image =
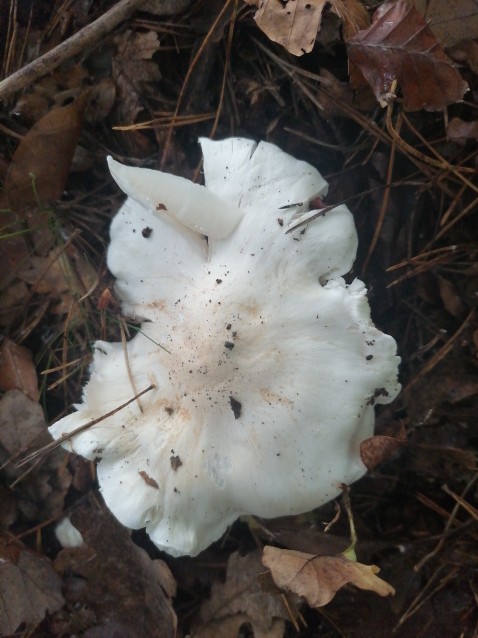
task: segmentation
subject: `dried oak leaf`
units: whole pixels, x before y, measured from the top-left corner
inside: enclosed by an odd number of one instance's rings
[[[373,591],[381,596],[393,595],[395,591],[393,587],[385,581],[375,575],[381,570],[374,565],[366,565],[346,559],[342,556],[317,556],[296,551],[280,549],[270,546],[264,547],[262,562],[271,571],[272,577],[277,586],[288,592],[292,592],[304,598],[311,607],[321,607],[330,602],[340,588],[349,583],[361,589]]]
[[[46,613],[53,613],[60,609],[64,603],[61,578],[56,574],[48,558],[26,551],[22,551],[15,557],[0,544],[0,635],[7,636],[13,634],[22,623],[35,626],[42,621]]]
[[[134,638],[139,635],[151,638],[173,638],[176,634],[177,622],[170,598],[175,595],[175,582],[168,567],[163,561],[150,559],[144,550],[135,545],[131,539],[131,532],[122,526],[106,508],[98,506],[91,496],[84,504],[72,513],[71,521],[82,535],[85,544],[80,547],[61,550],[54,563],[56,571],[66,577],[71,573],[82,579],[82,587],[72,587],[68,599],[73,609],[89,608],[93,611],[97,624],[86,632],[84,636],[107,636],[120,635],[124,638]]]
[[[15,468],[15,462],[18,458],[51,442],[51,437],[48,433],[41,405],[27,397],[21,390],[7,391],[0,401],[0,466],[4,466],[3,471],[10,484],[23,477],[14,487],[19,507],[25,517],[30,520],[41,520],[60,515],[63,510],[64,498],[71,482],[71,476],[65,465],[66,452],[58,448],[43,458],[32,468]]]
[[[321,19],[326,0],[297,0],[291,1],[265,0],[259,3],[253,0],[245,0],[250,4],[258,4],[259,7],[254,18],[258,26],[267,36],[271,40],[280,44],[293,55],[300,56],[311,51],[314,45],[317,33],[320,28]]]
[[[344,26],[344,33],[346,39],[369,24],[368,13],[360,0],[246,0],[246,3],[259,7],[254,18],[258,26],[267,36],[271,40],[280,44],[293,55],[300,56],[311,51],[314,46],[317,34],[320,30],[323,11],[326,4],[331,4],[331,10],[339,16]]]
[[[14,154],[5,181],[5,188],[9,204],[13,211],[21,213],[30,208],[36,208],[40,204],[52,202],[61,197],[70,170],[70,166],[81,131],[83,114],[89,98],[87,91],[68,106],[54,108],[36,122],[21,141]]]
[[[5,338],[0,348],[0,389],[4,391],[15,389],[21,390],[33,401],[38,401],[40,394],[38,387],[38,382],[37,375],[30,350],[17,344],[12,340]]]
[[[349,60],[358,66],[374,91],[376,97],[382,106],[386,105],[392,96],[392,82],[397,80],[402,92],[404,109],[408,111],[423,109],[430,111],[440,110],[449,104],[460,101],[469,87],[443,50],[422,16],[414,7],[410,7],[405,0],[392,0],[381,5],[374,15],[372,24],[369,28],[359,32],[348,41]]]
[[[236,638],[242,626],[246,624],[251,625],[255,638],[281,638],[284,633],[284,620],[290,617],[281,600],[277,596],[262,591],[258,581],[258,576],[265,571],[261,563],[260,552],[256,551],[243,557],[237,552],[232,554],[229,559],[227,568],[226,581],[222,583],[217,581],[212,585],[210,599],[201,606],[199,617],[195,624],[195,629],[192,633],[193,638]]]

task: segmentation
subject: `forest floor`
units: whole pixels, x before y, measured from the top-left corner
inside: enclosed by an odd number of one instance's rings
[[[4,336],[0,346],[0,635],[26,637],[194,637],[472,638],[478,635],[478,506],[477,502],[478,328],[476,314],[478,272],[476,151],[478,136],[478,20],[475,2],[464,0],[458,16],[442,0],[386,3],[354,0],[267,1],[261,4],[236,0],[153,0],[141,6],[133,0],[116,3],[119,17],[108,18],[112,0],[15,0],[0,6],[0,78],[24,70],[14,83],[0,83],[0,196],[1,224],[0,323]],[[331,185],[324,205],[346,202],[355,218],[360,244],[352,275],[366,281],[374,324],[398,342],[402,391],[392,404],[377,407],[376,436],[367,452],[368,473],[342,498],[306,515],[272,520],[237,521],[223,538],[195,558],[172,558],[157,549],[142,529],[131,533],[114,519],[101,500],[94,463],[59,448],[19,467],[22,457],[50,443],[47,426],[72,410],[88,377],[94,339],[121,341],[126,323],[114,301],[114,282],[106,267],[109,222],[123,200],[108,172],[104,157],[201,180],[201,157],[197,139],[202,136],[217,139],[234,136],[268,141],[318,168]],[[303,590],[266,585],[261,557],[265,544],[331,560],[332,584],[319,569],[307,588],[330,594],[327,605],[313,605]],[[337,566],[350,542],[348,500],[358,539],[355,551],[360,564],[375,565],[396,593],[382,596],[352,585]],[[67,515],[81,532],[84,545],[62,549],[54,528]],[[48,67],[28,65],[74,36],[78,37]],[[97,20],[104,28],[90,37],[79,32]],[[428,27],[419,15],[427,4]]]

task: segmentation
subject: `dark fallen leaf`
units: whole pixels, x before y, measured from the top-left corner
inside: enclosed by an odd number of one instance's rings
[[[421,444],[416,446],[416,449],[428,456],[427,462],[430,467],[433,463],[438,467],[445,462],[456,466],[460,466],[465,469],[473,472],[477,472],[477,462],[478,456],[476,450],[471,450],[455,448],[449,446],[431,445]]]
[[[116,108],[117,117],[121,124],[135,122],[138,115],[145,107],[145,98],[147,94],[147,83],[152,82],[157,83],[162,77],[157,63],[152,59],[154,54],[158,51],[160,44],[158,34],[152,31],[144,32],[136,32],[128,30],[115,37],[115,42],[117,50],[113,58],[112,75],[118,97]]]
[[[465,121],[456,117],[449,120],[446,130],[448,139],[463,145],[469,140],[478,140],[478,121]]]
[[[2,267],[0,270],[0,284],[2,289],[7,288],[8,284],[14,279],[18,268],[27,261],[30,256],[31,252],[25,238],[24,229],[17,216],[4,210],[2,210]],[[7,208],[6,200],[3,207],[0,201],[0,209]]]
[[[71,476],[65,465],[66,452],[59,449],[44,457],[40,463],[31,468],[16,468],[16,461],[22,455],[34,450],[51,441],[47,428],[41,406],[30,399],[21,390],[9,390],[0,401],[0,465],[6,464],[3,470],[10,485],[20,479],[14,488],[19,508],[27,520],[41,520],[60,515],[63,510],[64,498],[71,481]]]
[[[458,0],[451,3],[450,0],[410,0],[420,12],[428,23],[439,41],[442,47],[446,48],[452,46],[465,39],[478,37],[478,13],[476,0]]]
[[[74,587],[69,594],[69,600],[73,608],[86,607],[94,611],[96,622],[94,627],[87,628],[87,636],[115,636],[114,627],[118,635],[130,637],[145,636],[152,638],[173,638],[176,634],[176,617],[172,607],[171,597],[175,594],[175,582],[164,561],[150,559],[144,550],[135,545],[131,539],[131,532],[122,526],[104,507],[99,506],[91,496],[87,503],[75,510],[71,516],[71,521],[83,536],[84,546],[62,550],[53,564],[58,573],[65,575],[73,573],[84,581],[81,587]]]
[[[440,275],[436,276],[439,288],[440,296],[444,306],[448,313],[455,317],[462,317],[466,312],[466,308],[460,296],[457,288],[453,282],[446,278]]]
[[[403,95],[403,105],[405,110],[412,111],[423,109],[430,111],[440,110],[448,105],[462,100],[468,86],[443,50],[422,16],[414,7],[410,7],[405,0],[389,1],[382,4],[374,14],[372,24],[369,28],[359,32],[348,41],[349,60],[358,66],[373,90],[378,101],[384,106],[390,101],[393,81],[397,80]]]
[[[48,558],[26,551],[21,551],[14,561],[11,552],[4,551],[4,547],[0,546],[0,635],[5,636],[12,635],[22,623],[35,626],[42,621],[46,613],[54,613],[63,606],[62,585],[61,579],[54,570]]]
[[[471,39],[467,39],[454,46],[447,50],[452,59],[460,63],[466,64],[476,74],[478,74],[478,42]]]
[[[447,390],[445,397],[451,404],[456,404],[462,401],[467,400],[477,395],[478,395],[478,380],[472,379],[453,378],[455,377],[449,379]]]
[[[6,530],[16,521],[18,513],[18,508],[15,496],[12,490],[10,490],[5,486],[0,483],[0,503],[2,504],[0,508],[0,529]]]
[[[31,352],[27,348],[18,345],[10,339],[5,338],[0,348],[0,390],[7,391],[13,389],[17,389],[21,390],[33,401],[38,401],[40,395],[36,370],[33,361]]]
[[[270,571],[277,586],[288,592],[292,592],[304,598],[311,607],[321,607],[330,602],[340,588],[349,583],[361,589],[372,591],[381,596],[387,596],[395,593],[394,588],[376,575],[380,570],[374,565],[366,565],[346,559],[342,556],[316,556],[295,551],[280,549],[267,545],[264,549],[262,562]]]
[[[290,619],[287,610],[278,596],[264,592],[260,587],[258,577],[264,570],[261,562],[259,550],[242,557],[238,552],[231,554],[228,563],[225,583],[217,581],[212,585],[210,599],[203,603],[192,635],[196,638],[236,638],[242,625],[246,623],[251,626],[256,637],[271,638],[282,638],[284,631],[284,619]]]
[[[15,152],[6,177],[5,188],[10,208],[19,213],[23,213],[26,209],[53,202],[61,198],[70,169],[70,165],[81,131],[83,114],[89,98],[88,92],[86,92],[68,106],[53,108],[34,125],[21,141]]]
[[[348,538],[324,532],[312,523],[312,518],[307,515],[296,515],[298,516],[281,517],[273,519],[252,519],[254,523],[250,521],[249,524],[255,536],[262,539],[266,542],[274,542],[286,548],[300,551],[311,554],[330,555],[338,554],[346,550],[350,543]]]
[[[31,286],[35,292],[56,302],[52,309],[55,314],[73,313],[70,317],[70,321],[81,320],[81,313],[74,301],[93,287],[97,277],[97,273],[83,253],[70,244],[67,250],[57,247],[50,251],[47,256],[32,256],[24,266],[17,271],[18,278]]]

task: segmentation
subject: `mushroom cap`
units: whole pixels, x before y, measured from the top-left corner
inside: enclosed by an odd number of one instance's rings
[[[396,342],[373,326],[364,284],[357,279],[348,285],[343,278],[355,260],[357,237],[353,218],[346,206],[338,206],[297,231],[287,232],[308,210],[311,199],[326,194],[327,184],[314,167],[291,157],[272,144],[235,138],[217,142],[201,139],[206,187],[188,188],[164,174],[148,171],[142,188],[143,169],[125,167],[111,160],[112,175],[129,196],[112,223],[108,262],[124,312],[143,323],[125,349],[121,343],[96,342],[90,378],[77,411],[54,424],[49,431],[56,438],[114,409],[153,383],[155,389],[65,443],[69,450],[98,461],[98,479],[107,506],[126,527],[146,529],[154,544],[172,555],[196,555],[217,539],[240,514],[252,514],[266,518],[307,512],[337,496],[343,483],[352,483],[367,471],[359,455],[360,442],[374,433],[374,404],[390,402],[398,392]],[[208,239],[196,229],[208,230]]]

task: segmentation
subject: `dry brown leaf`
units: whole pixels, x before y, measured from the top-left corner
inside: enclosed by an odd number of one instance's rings
[[[36,208],[41,204],[50,203],[59,199],[62,195],[69,172],[71,161],[82,129],[82,117],[88,101],[88,92],[67,106],[54,108],[37,122],[23,138],[16,150],[6,176],[5,188],[10,207],[19,214],[29,208]]]
[[[12,110],[15,115],[33,124],[48,113],[54,107],[61,107],[75,99],[86,89],[90,78],[88,71],[81,65],[77,65],[65,71],[58,70],[35,81],[30,91],[23,93],[19,98]]]
[[[275,0],[265,0],[261,3],[248,2],[259,6],[254,18],[258,26],[267,36],[271,40],[280,44],[293,55],[300,56],[311,51],[314,45],[317,33],[320,28],[321,19],[326,0],[289,0],[282,2]]]
[[[271,40],[280,44],[293,55],[300,56],[313,50],[317,35],[320,30],[323,11],[327,0],[265,0],[245,0],[246,3],[258,7],[254,18],[258,26],[267,36]],[[360,0],[328,0],[333,12],[341,19],[344,27],[344,34],[346,41],[358,31],[367,27],[370,22],[367,10]]]
[[[54,562],[55,570],[66,577],[72,573],[82,579],[83,586],[74,588],[68,596],[72,609],[86,607],[93,611],[95,636],[140,636],[172,638],[176,635],[177,622],[170,597],[175,595],[175,582],[166,564],[159,559],[153,560],[131,540],[131,532],[122,526],[105,507],[99,507],[93,497],[71,514],[71,521],[83,536],[84,546],[62,550]]]
[[[363,440],[360,445],[360,456],[362,461],[369,471],[370,470],[393,457],[400,449],[403,445],[405,441],[387,436],[380,435],[376,435]]]
[[[61,579],[55,572],[49,560],[45,557],[25,551],[20,552],[17,560],[12,560],[12,552],[4,552],[0,545],[0,635],[6,636],[14,634],[20,624],[24,623],[35,626],[42,621],[46,613],[54,613],[63,606],[62,585]]]
[[[381,596],[385,596],[396,593],[394,588],[385,581],[375,575],[381,570],[374,565],[366,565],[348,560],[341,556],[316,556],[296,551],[279,549],[271,546],[264,547],[262,562],[271,571],[272,577],[277,586],[286,591],[294,593],[304,598],[311,607],[320,607],[325,605],[333,599],[337,591],[347,584],[352,584],[361,589],[372,591]]]
[[[21,390],[33,401],[38,401],[40,396],[37,375],[30,350],[22,346],[18,345],[11,340],[6,338],[3,342],[0,348],[0,390],[7,391],[13,389],[17,389]]]
[[[358,0],[330,0],[331,10],[338,15],[342,22],[343,23],[344,35],[345,40],[347,41],[360,30],[362,30],[368,27],[370,23],[369,14],[364,4]]]
[[[444,52],[424,19],[416,9],[407,5],[406,0],[384,2],[374,14],[371,27],[356,34],[348,43],[348,48],[350,61],[358,66],[374,91],[376,98],[384,107],[391,98],[392,83],[396,79],[403,94],[403,105],[405,110],[412,111],[423,109],[430,111],[440,110],[452,103],[461,101],[468,87],[467,83],[463,80],[452,62]]]
[[[288,613],[280,599],[276,596],[262,591],[257,580],[259,575],[264,572],[260,557],[260,552],[256,551],[243,557],[237,552],[232,554],[229,558],[225,583],[215,582],[212,586],[210,599],[203,603],[193,636],[195,638],[210,638],[222,636],[229,638],[236,638],[242,625],[248,623],[252,626],[255,638],[272,638],[281,637],[284,632],[284,619],[289,619]]]

